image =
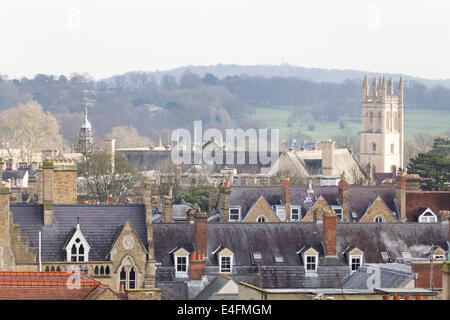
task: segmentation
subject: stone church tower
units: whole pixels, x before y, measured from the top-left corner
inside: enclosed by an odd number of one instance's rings
[[[78,139],[78,143],[75,147],[74,145],[73,151],[81,153],[85,155],[91,151],[92,146],[93,142],[92,131],[92,126],[87,116],[88,114],[87,108],[85,108],[85,112],[84,119],[81,125]]]
[[[365,75],[362,91],[362,125],[360,151],[360,162],[362,166],[370,164],[376,173],[388,173],[395,172],[399,168],[403,168],[403,138],[404,134],[403,121],[404,117],[403,112],[403,81],[400,77],[398,96],[394,96],[394,86],[392,78],[390,78],[387,87],[385,78],[374,78],[372,84],[372,90],[370,90],[367,78]]]

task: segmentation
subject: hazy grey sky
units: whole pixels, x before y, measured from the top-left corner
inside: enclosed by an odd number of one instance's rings
[[[1,0],[0,8],[0,72],[11,77],[33,76],[37,73],[68,75],[73,72],[87,72],[97,79],[129,71],[142,70],[149,71],[169,69],[185,65],[236,64],[280,64],[282,60],[292,65],[311,67],[364,70],[382,72],[395,72],[429,78],[450,78],[450,1],[426,0],[367,1],[363,0],[334,1],[266,0],[168,0],[153,1],[73,0]]]

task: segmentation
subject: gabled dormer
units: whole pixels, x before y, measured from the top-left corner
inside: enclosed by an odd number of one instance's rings
[[[317,275],[318,266],[319,262],[319,252],[315,249],[313,247],[309,247],[305,246],[301,250],[297,252],[304,266],[305,270],[305,275],[310,275],[312,276]]]
[[[418,222],[421,223],[435,223],[438,221],[437,217],[434,213],[430,208],[422,208],[419,212]]]
[[[281,221],[265,198],[261,195],[256,202],[252,206],[249,210],[243,221],[244,222],[281,222]]]
[[[81,231],[80,224],[77,224],[76,228],[73,232],[63,249],[66,251],[66,261],[78,262],[82,262],[89,261],[89,252],[91,248],[88,243],[85,237]]]
[[[399,222],[394,212],[392,212],[383,199],[378,195],[375,200],[372,202],[358,222],[375,222],[379,223],[388,222]]]
[[[234,263],[234,253],[229,249],[225,247],[219,246],[215,251],[214,249],[213,254],[217,256],[217,259],[219,267],[219,271],[220,273],[224,273],[231,274],[232,272],[233,267]]]
[[[333,210],[323,196],[319,196],[319,197],[309,209],[302,220],[302,222],[308,222],[323,221],[323,213],[327,213],[335,215],[334,211]]]
[[[350,246],[345,249],[343,253],[348,263],[351,272],[354,272],[358,270],[362,266],[364,259],[364,252],[358,248],[356,247]]]
[[[175,276],[175,277],[180,278],[187,278],[189,275],[189,258],[190,252],[184,248],[179,248],[177,247],[170,251],[169,254],[172,254],[174,260]]]

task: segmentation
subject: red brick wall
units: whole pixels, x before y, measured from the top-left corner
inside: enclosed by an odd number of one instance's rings
[[[412,272],[419,274],[416,280],[416,288],[430,288],[430,263],[417,263],[412,262]],[[433,288],[442,288],[442,274],[441,269],[443,265],[443,262],[436,263],[436,261],[433,265]]]
[[[429,208],[437,215],[440,210],[450,210],[450,191],[406,191],[406,206],[407,222],[415,222],[418,216],[418,212],[420,208]]]

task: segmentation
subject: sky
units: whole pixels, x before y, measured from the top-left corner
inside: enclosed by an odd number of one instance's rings
[[[88,72],[95,80],[131,71],[148,71],[165,70],[188,65],[238,64],[247,65],[265,64],[277,65],[283,62],[291,65],[332,69],[350,69],[388,73],[399,73],[431,79],[450,79],[450,1],[426,0],[367,1],[363,0],[317,0],[313,1],[289,0],[129,0],[125,1],[105,0],[1,0],[0,5],[0,72],[12,78],[31,77],[39,73],[56,75]]]

